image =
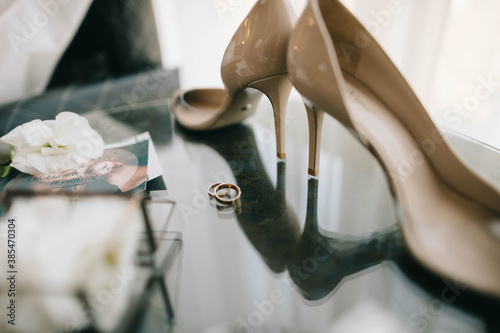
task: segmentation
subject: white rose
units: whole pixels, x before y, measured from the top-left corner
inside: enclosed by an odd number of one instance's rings
[[[89,125],[87,119],[71,112],[60,112],[54,120],[42,121],[38,119],[18,126],[0,139],[5,142],[15,147],[15,154],[12,160],[11,166],[25,173],[34,174],[40,174],[57,173],[81,167],[93,159],[100,157],[103,152],[104,143],[102,137],[93,129]]]

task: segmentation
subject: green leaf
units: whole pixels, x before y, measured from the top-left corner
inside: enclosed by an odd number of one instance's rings
[[[11,162],[10,161],[6,163],[1,163],[0,166],[0,178],[2,178],[7,177],[10,173],[12,169],[12,167],[10,165]]]

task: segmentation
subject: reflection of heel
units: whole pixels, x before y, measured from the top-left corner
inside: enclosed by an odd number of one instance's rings
[[[370,235],[348,235],[332,233],[328,236],[320,232],[318,218],[318,196],[319,182],[317,178],[310,177],[308,181],[308,191],[306,217],[302,234],[298,242],[291,252],[287,264],[288,271],[293,282],[305,299],[312,301],[322,299],[331,293],[346,277],[375,266],[382,262],[397,257],[401,248],[400,231],[397,225],[376,232]]]
[[[286,113],[288,98],[292,89],[292,85],[286,73],[253,82],[248,86],[260,90],[270,99],[274,112],[275,128],[276,132],[277,154],[279,158],[286,158],[285,139],[285,133]]]
[[[281,161],[277,163],[277,175],[276,190],[284,195],[286,194],[285,190],[286,184],[286,175],[285,177],[286,170],[286,166],[285,161]]]
[[[241,212],[237,216],[239,225],[248,239],[255,248],[268,267],[275,273],[285,272],[288,258],[300,237],[300,228],[293,210],[289,208],[286,199],[286,161],[277,161],[277,181],[275,187],[267,174],[259,153],[258,146],[253,133],[249,127],[242,124],[232,126],[209,133],[190,131],[185,131],[178,126],[179,133],[184,135],[187,140],[207,145],[220,154],[229,164],[237,184],[241,190]]]
[[[319,173],[320,148],[321,144],[321,134],[324,115],[324,111],[321,110],[315,106],[310,105],[308,102],[304,101],[307,113],[309,128],[309,163],[308,172],[310,175],[317,176]]]

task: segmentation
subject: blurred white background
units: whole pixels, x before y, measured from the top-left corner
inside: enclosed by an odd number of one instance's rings
[[[343,0],[344,4],[370,29],[413,87],[431,115],[437,123],[466,134],[500,148],[500,38],[495,35],[500,29],[500,0]],[[182,88],[199,87],[223,87],[220,75],[220,63],[227,43],[256,0],[153,0],[165,67],[180,69]],[[318,210],[333,221],[352,221],[335,211],[351,198],[333,186],[331,195],[322,197]],[[341,184],[340,176],[360,177],[344,170],[334,157],[322,155],[323,163],[336,172],[323,174],[324,184]],[[412,300],[412,293],[402,293],[403,287],[396,286],[390,300],[400,300],[398,304],[410,304],[402,317],[412,314],[414,303],[428,304],[428,299]],[[371,186],[376,189],[372,192],[365,191],[366,185],[359,180],[354,187],[365,193],[355,198],[364,198],[371,206],[380,205],[381,199],[372,200],[374,191],[387,185],[381,182]],[[347,285],[335,296],[354,301],[353,293],[378,293],[378,290],[358,289],[359,284]],[[16,58],[11,54],[0,52],[0,73],[13,73],[19,76],[24,74],[15,67],[8,67],[1,59]],[[221,281],[201,274],[190,278],[210,285],[215,292],[226,286],[217,287]],[[207,233],[202,233],[201,244],[217,244],[221,235],[208,229]],[[84,14],[84,7],[76,19],[64,21],[65,32],[75,32]],[[0,80],[0,91],[11,87],[16,78],[6,74]],[[290,0],[298,17],[308,0]],[[346,312],[335,328],[339,329],[346,321],[357,321],[360,316],[351,316]],[[343,212],[347,217],[369,214],[371,210],[349,214],[347,205]],[[267,159],[267,170],[276,169],[275,160]],[[461,314],[454,314],[449,322],[454,323],[465,316]],[[294,159],[305,165],[299,169],[305,170],[306,159],[295,155]],[[366,304],[360,308],[354,308],[354,313],[366,313]],[[74,6],[88,4],[89,0],[71,2]],[[395,5],[400,9],[397,14],[387,14]],[[41,68],[39,63],[48,62],[38,56],[37,69]],[[374,324],[373,330],[390,332]],[[244,259],[261,260],[252,251],[251,258]],[[0,0],[0,13],[6,1],[15,0]],[[298,101],[300,97],[296,92],[290,97]],[[0,27],[8,27],[0,16]],[[295,313],[288,308],[281,308],[289,314]],[[50,49],[51,43],[46,41],[42,44]],[[215,302],[225,302],[224,298],[215,298]],[[200,265],[196,268],[201,272],[206,265]],[[219,307],[213,307],[205,311],[215,311]],[[295,185],[299,190],[305,183]],[[76,9],[69,12],[76,16]],[[380,281],[387,278],[379,275]],[[363,165],[359,169],[371,167]],[[303,189],[294,192],[304,193]],[[370,284],[361,282],[366,287]],[[401,331],[398,326],[394,330]]]
[[[342,0],[379,41],[410,83],[436,122],[494,146],[500,149],[500,39],[495,33],[500,30],[500,1],[494,0]],[[220,63],[227,43],[256,0],[153,0],[165,67],[180,69],[181,83],[184,88],[222,86],[220,75]],[[0,0],[0,27],[6,38],[0,39],[0,81],[0,102],[4,103],[43,91],[53,69],[80,23],[91,1],[81,0],[50,7],[49,12],[65,12],[50,19],[44,18],[43,29],[35,29],[36,34],[26,45],[22,44],[28,51],[18,54],[12,51],[12,32],[22,33],[24,16],[40,12],[39,1],[23,0]],[[290,0],[298,17],[308,0]],[[391,13],[390,8],[398,8],[397,13]],[[291,98],[299,99],[298,93],[294,93]]]
[[[500,2],[495,0],[343,0],[344,4],[358,17],[379,41],[410,83],[435,121],[439,124],[466,134],[500,149],[500,39],[495,33],[500,30]],[[163,61],[166,68],[179,67],[182,88],[222,86],[220,75],[220,63],[226,46],[232,35],[253,5],[256,0],[154,0],[163,54]],[[306,4],[307,0],[290,0],[298,17]],[[400,9],[397,14],[386,15],[394,4]],[[291,98],[300,98],[295,92]]]

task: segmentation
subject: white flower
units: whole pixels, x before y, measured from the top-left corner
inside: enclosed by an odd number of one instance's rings
[[[57,173],[78,168],[86,164],[92,159],[100,157],[103,152],[104,143],[102,137],[93,129],[89,125],[87,119],[71,112],[60,112],[54,120],[42,121],[38,119],[18,126],[0,139],[5,142],[15,147],[15,154],[12,160],[11,166],[25,173],[34,174],[42,174]]]
[[[9,216],[15,216],[15,225],[13,230],[18,230],[15,240],[16,260],[14,266],[19,273],[16,282],[16,310],[25,321],[16,331],[11,331],[6,320],[0,320],[0,332],[64,332],[83,329],[88,322],[77,297],[77,292],[86,294],[97,332],[111,332],[123,316],[130,301],[131,292],[136,290],[135,279],[138,273],[134,264],[142,232],[143,216],[139,200],[113,196],[94,196],[84,200],[68,201],[66,197],[43,195],[27,199],[19,198],[14,200],[9,210]],[[10,283],[4,274],[8,269],[7,257],[0,260],[0,272],[4,272],[0,280],[1,297],[6,297]],[[7,218],[0,218],[0,243],[4,254],[7,248],[8,234]]]

